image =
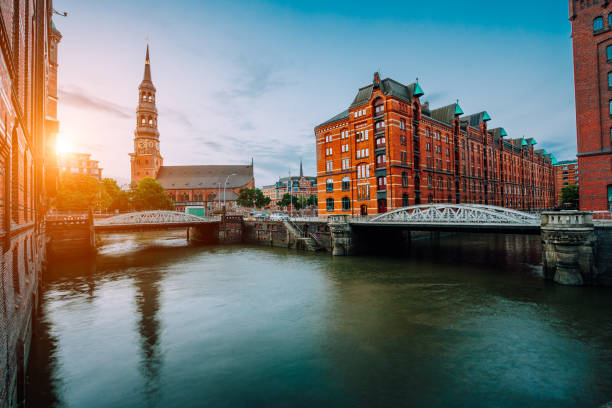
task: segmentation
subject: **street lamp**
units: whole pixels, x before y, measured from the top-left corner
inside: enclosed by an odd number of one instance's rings
[[[223,208],[225,212],[225,204],[226,206],[225,196],[226,186],[228,182],[229,178],[236,175],[235,173],[228,175],[226,179],[224,184],[223,195]]]

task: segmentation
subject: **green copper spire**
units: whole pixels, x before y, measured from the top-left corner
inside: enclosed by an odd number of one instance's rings
[[[534,145],[538,144],[537,143],[535,139],[533,137],[531,140],[531,144]]]
[[[503,137],[507,136],[509,134],[504,130],[506,129],[502,128],[501,129],[500,135]]]
[[[416,79],[413,96],[415,97],[419,97],[424,95],[424,93],[418,82],[418,76]]]
[[[456,105],[455,103],[455,108],[454,115],[457,116],[464,114],[464,113],[460,106],[459,107],[458,99]]]
[[[528,146],[528,144],[524,137],[522,139],[521,145],[524,146]]]
[[[491,118],[489,114],[487,113],[489,112],[484,111],[483,117],[483,121],[486,121],[484,122],[491,120]]]

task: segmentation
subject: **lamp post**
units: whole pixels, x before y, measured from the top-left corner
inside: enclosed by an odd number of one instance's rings
[[[219,189],[218,194],[217,203],[220,203],[221,195],[221,182],[217,182]]]
[[[236,175],[235,173],[228,175],[226,179],[224,184],[223,195],[223,208],[225,212],[225,204],[226,206],[225,197],[226,185],[227,185],[229,178]]]

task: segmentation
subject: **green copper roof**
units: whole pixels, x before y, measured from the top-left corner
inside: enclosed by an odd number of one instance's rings
[[[521,145],[524,146],[528,146],[528,145],[527,141],[523,138],[522,139]]]
[[[415,86],[413,96],[415,97],[419,97],[424,95],[424,93],[418,82],[418,80],[415,84]]]
[[[549,154],[546,150],[545,148],[543,152],[544,155],[548,155]]]
[[[537,143],[535,139],[532,139],[532,140],[531,144],[534,145],[538,144]]]
[[[483,114],[483,121],[487,121],[491,120],[491,118],[489,114],[485,111]]]
[[[508,134],[503,127],[502,129],[501,127],[501,136],[503,137],[508,135]]]
[[[454,114],[457,115],[461,115],[465,113],[463,111],[457,102],[455,105],[455,109]]]

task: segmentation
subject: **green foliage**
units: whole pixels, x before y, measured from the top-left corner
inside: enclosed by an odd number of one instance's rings
[[[131,200],[130,193],[126,191],[121,190],[117,183],[114,179],[108,178],[104,178],[102,181],[102,187],[106,192],[110,198],[110,203],[105,210],[110,211],[126,211],[130,209]]]
[[[286,192],[278,203],[279,206],[286,207],[293,205],[293,209],[300,209],[312,206],[316,206],[318,201],[316,195],[312,195],[307,198],[294,196],[287,193]]]
[[[157,181],[152,178],[143,178],[132,191],[132,204],[135,210],[168,210],[175,209],[172,200],[167,195],[164,189]]]
[[[569,204],[573,206],[577,207],[579,203],[579,190],[577,185],[568,185],[561,190],[561,200],[563,204]]]
[[[306,201],[306,206],[310,206],[315,207],[318,205],[318,197],[315,195],[311,195]]]
[[[111,200],[110,196],[99,181],[93,177],[83,174],[65,173],[61,174],[59,187],[55,205],[60,211],[83,211],[91,208],[97,210],[105,209],[110,204]]]
[[[251,189],[249,188],[240,188],[237,200],[237,204],[244,207],[255,207],[260,208],[265,206],[270,203],[270,198],[265,196],[261,190],[256,188]]]

